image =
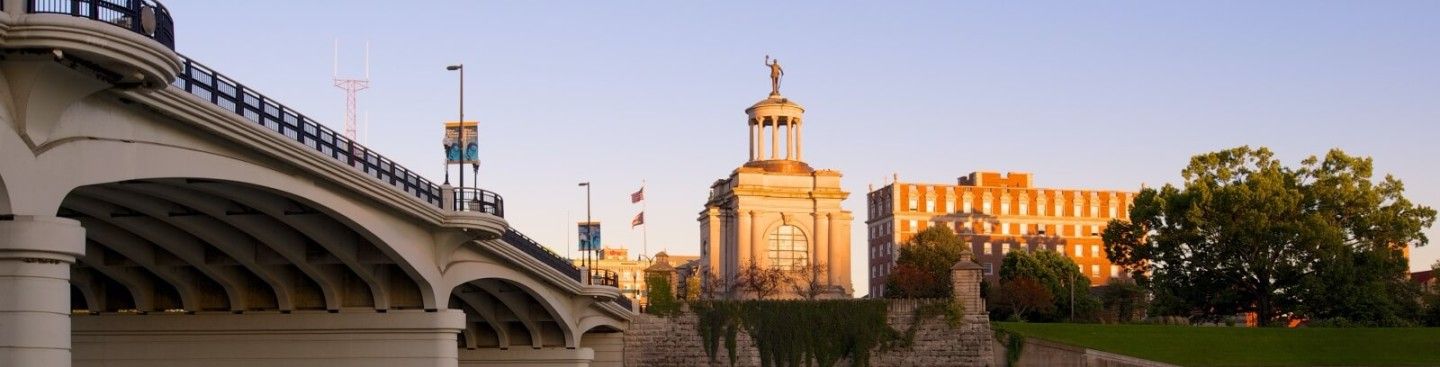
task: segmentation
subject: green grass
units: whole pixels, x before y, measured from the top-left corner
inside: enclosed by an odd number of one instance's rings
[[[1291,328],[1200,327],[1165,325],[1052,324],[997,322],[994,327],[1026,336],[1184,366],[1440,366],[1440,328]]]

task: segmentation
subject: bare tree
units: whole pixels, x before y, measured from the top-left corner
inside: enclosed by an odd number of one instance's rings
[[[829,269],[824,265],[819,265],[809,264],[798,269],[792,273],[789,282],[791,287],[796,295],[807,300],[814,300],[828,291],[832,288],[826,281],[825,276]]]
[[[762,300],[772,296],[783,286],[787,285],[790,281],[790,275],[786,272],[778,268],[764,268],[752,263],[748,267],[744,268],[737,279],[740,289],[748,293],[752,294],[758,299]]]

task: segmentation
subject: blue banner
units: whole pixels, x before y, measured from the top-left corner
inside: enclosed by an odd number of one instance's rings
[[[600,222],[579,222],[577,225],[578,230],[579,246],[579,251],[596,251],[602,249]]]

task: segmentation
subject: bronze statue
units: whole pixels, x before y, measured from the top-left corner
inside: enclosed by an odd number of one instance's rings
[[[770,76],[772,87],[771,95],[780,95],[779,90],[780,80],[784,73],[777,57],[772,63],[770,56],[766,55],[765,57],[766,61],[766,65],[770,68]]]

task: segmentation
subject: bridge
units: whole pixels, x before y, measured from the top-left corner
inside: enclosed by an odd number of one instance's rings
[[[0,0],[0,253],[0,366],[451,366],[475,364],[556,365],[619,365],[621,333],[628,327],[633,308],[613,284],[602,284],[507,224],[502,196],[482,189],[438,185],[249,86],[177,53],[172,14],[152,0]]]

